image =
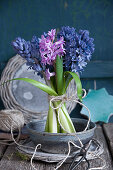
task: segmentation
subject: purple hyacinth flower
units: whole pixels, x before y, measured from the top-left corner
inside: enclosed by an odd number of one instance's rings
[[[51,40],[54,41],[56,32],[56,29],[51,29],[51,31],[48,31],[48,34]]]
[[[46,69],[46,76],[47,80],[51,80],[50,79],[51,76],[55,76],[55,72],[52,72],[52,73],[48,70],[50,69]]]
[[[59,55],[59,56],[63,56],[65,52],[64,45],[64,38],[62,37],[61,36],[59,40],[55,42],[53,41],[55,38],[55,30],[52,30],[48,32],[48,36],[46,38],[43,34],[41,37],[39,44],[40,49],[41,61],[42,64],[47,65],[47,64],[49,65],[53,65],[54,61],[56,60],[56,56]]]

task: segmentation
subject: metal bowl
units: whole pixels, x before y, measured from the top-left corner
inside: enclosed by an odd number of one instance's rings
[[[46,121],[47,120],[37,121],[33,121],[27,124],[27,128],[29,135],[31,139],[34,143],[35,145],[40,144],[42,145],[41,150],[42,148],[42,151],[50,153],[67,153],[68,149],[68,141],[72,141],[76,144],[80,146],[80,142],[79,142],[77,137],[76,136],[78,136],[80,140],[81,140],[83,144],[87,144],[92,138],[93,137],[96,126],[95,123],[91,122],[90,122],[88,130],[84,131],[83,131],[85,128],[87,124],[87,120],[83,119],[73,118],[72,120],[74,125],[77,132],[75,136],[75,134],[76,133],[67,134],[69,133],[50,133],[44,132]],[[72,150],[74,149],[72,146]],[[77,148],[76,149],[77,151]]]

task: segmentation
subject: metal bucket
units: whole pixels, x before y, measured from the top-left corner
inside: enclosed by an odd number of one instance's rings
[[[68,141],[72,141],[76,144],[80,146],[80,144],[77,137],[76,138],[75,133],[68,134],[66,133],[50,133],[44,132],[46,121],[47,120],[44,120],[40,121],[33,121],[27,124],[27,129],[31,139],[34,143],[35,145],[40,144],[41,144],[41,147],[42,151],[50,153],[67,153],[68,149]],[[89,129],[83,132],[82,132],[85,128],[87,124],[87,120],[83,119],[73,118],[72,120],[74,125],[77,132],[76,135],[79,137],[83,144],[87,144],[92,138],[94,134],[94,131],[96,127],[95,123],[91,122],[90,121],[89,128]],[[72,151],[74,149],[75,152],[75,149],[76,148],[72,147]],[[77,151],[77,148],[76,149]]]

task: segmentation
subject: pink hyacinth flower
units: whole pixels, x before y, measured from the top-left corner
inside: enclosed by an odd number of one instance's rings
[[[51,31],[48,31],[48,35],[49,35],[51,40],[54,41],[56,32],[56,29],[51,29]]]
[[[49,69],[46,69],[46,76],[47,80],[50,80],[50,77],[55,75],[55,72],[50,73]]]
[[[49,65],[53,65],[53,64],[56,59],[56,56],[59,55],[59,56],[63,56],[65,52],[65,50],[63,46],[64,45],[64,41],[63,37],[59,37],[61,38],[57,41],[55,42],[52,41],[55,39],[55,35],[56,31],[55,29],[53,30],[52,28],[52,30],[48,32],[48,36],[46,37],[43,36],[45,35],[42,35],[39,43],[41,58],[41,60],[42,58],[41,63],[45,65],[47,64]]]

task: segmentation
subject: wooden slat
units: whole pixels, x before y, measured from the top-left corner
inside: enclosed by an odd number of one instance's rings
[[[0,160],[2,158],[5,151],[7,147],[8,146],[2,145],[0,143]]]
[[[0,170],[4,169],[7,170],[32,170],[31,166],[29,161],[24,161],[19,158],[15,153],[15,151],[14,146],[9,146],[2,159],[0,163]],[[103,134],[102,128],[100,126],[98,127],[97,128],[97,129],[95,133],[95,138],[99,140],[99,141],[103,143],[104,147],[104,152],[101,156],[102,158],[106,160],[107,168],[106,166],[105,170],[112,170],[112,165],[111,156],[110,156],[106,141],[105,142],[105,138]],[[37,169],[38,170],[54,170],[54,168],[55,164],[43,163],[39,161],[35,161],[35,166]],[[95,159],[91,161],[90,160],[91,166],[92,167],[94,167],[102,165],[102,161],[99,159]],[[75,169],[77,170],[81,170],[85,169],[86,165],[84,162]],[[58,169],[60,170],[67,170],[69,166],[68,164],[64,164],[61,168]]]
[[[84,72],[79,76],[82,78],[110,78],[112,77],[113,79],[113,61],[90,61],[87,66],[84,70]]]
[[[3,139],[8,140],[12,140],[12,135],[9,133],[4,133],[0,132],[0,140]],[[20,139],[24,139],[28,138],[28,135],[26,134],[21,134],[20,137]],[[16,134],[16,136],[17,136],[17,135]]]
[[[9,146],[4,155],[1,161],[0,162],[0,170],[4,170],[2,169],[7,170],[32,170],[32,168],[29,161],[25,161],[20,158],[17,154],[15,148],[15,146]],[[45,170],[45,164],[41,162],[39,163],[40,162],[36,162],[35,165],[36,168],[41,170]]]
[[[113,168],[113,164],[110,153],[109,152],[107,144],[105,138],[103,134],[102,128],[99,126],[98,126],[95,132],[95,139],[99,140],[102,144],[103,143],[104,148],[104,152],[101,156],[101,158],[103,158],[106,162],[106,166],[105,170],[112,170]],[[100,166],[102,165],[102,161],[99,159],[95,159],[90,161],[91,167],[95,167]],[[86,164],[83,162],[82,161],[81,165],[76,168],[76,170],[84,170],[86,168]],[[62,166],[63,167],[58,170],[64,170],[68,169],[68,165],[66,164]]]
[[[104,132],[107,139],[107,141],[109,145],[109,150],[111,151],[112,157],[113,155],[113,123],[107,123],[109,124],[104,124],[103,127]]]
[[[96,90],[101,88],[105,88],[110,95],[113,95],[113,78],[111,79],[112,78],[103,79],[105,78],[101,79],[87,79],[89,80],[86,79],[82,80],[82,84],[83,88],[87,90],[91,89],[95,89]]]

